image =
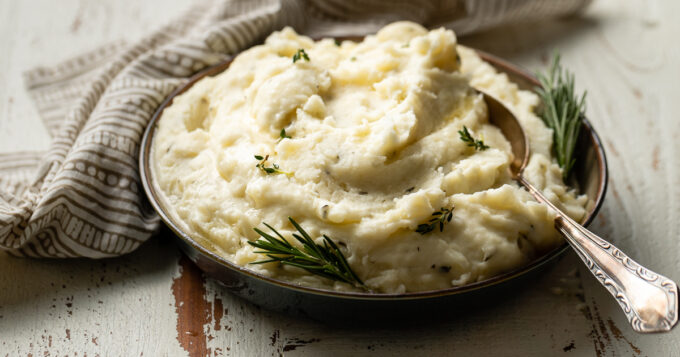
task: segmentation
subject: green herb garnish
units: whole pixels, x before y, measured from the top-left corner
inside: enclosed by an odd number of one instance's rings
[[[306,61],[310,61],[310,59],[304,49],[298,49],[296,53],[295,53],[292,58],[294,64],[296,62],[299,60],[303,59]]]
[[[563,178],[565,182],[575,162],[574,151],[584,116],[586,91],[580,97],[575,94],[574,85],[574,75],[561,67],[559,54],[555,53],[550,70],[545,74],[537,74],[541,87],[535,89],[542,99],[543,107],[540,115],[546,125],[553,130],[553,148],[559,165],[563,170]]]
[[[278,165],[274,163],[271,167],[267,167],[267,162],[269,158],[269,155],[264,156],[264,157],[260,155],[254,155],[254,158],[260,162],[255,166],[258,168],[262,171],[267,174],[284,174],[288,175],[289,173],[280,170],[279,165]]]
[[[450,222],[452,218],[452,213],[454,208],[453,206],[450,208],[441,207],[441,210],[434,212],[428,222],[423,224],[418,225],[416,231],[422,235],[424,235],[434,230],[439,226],[440,232],[443,232],[444,226],[445,223]]]
[[[323,234],[323,244],[316,244],[309,235],[293,218],[289,217],[289,220],[299,234],[293,233],[292,235],[302,246],[302,250],[290,244],[275,228],[263,222],[277,237],[268,234],[257,228],[252,228],[263,238],[247,242],[252,246],[259,249],[254,252],[265,255],[270,259],[254,262],[250,264],[260,264],[274,262],[297,267],[319,276],[338,281],[344,282],[367,291],[368,289],[357,275],[352,270],[343,254],[335,243],[327,236]]]
[[[285,128],[280,130],[280,136],[278,140],[279,141],[280,141],[284,139],[291,139],[291,137],[286,134],[286,132]]]
[[[458,132],[460,136],[460,140],[464,142],[466,142],[468,147],[474,147],[476,151],[477,150],[481,151],[485,150],[489,148],[489,146],[485,145],[483,141],[484,140],[476,140],[474,139],[466,126],[463,126],[463,130],[459,130]]]
[[[341,46],[341,44],[340,40],[336,39],[334,39],[334,44],[339,47]]]

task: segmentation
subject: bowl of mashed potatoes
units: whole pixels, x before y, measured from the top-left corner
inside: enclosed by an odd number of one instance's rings
[[[507,169],[513,159],[509,143],[497,127],[491,126],[480,89],[498,99],[515,114],[529,138],[531,155],[524,175],[572,218],[586,225],[595,217],[606,191],[606,161],[599,139],[587,120],[583,126],[572,180],[566,184],[551,152],[552,133],[535,113],[541,101],[532,90],[537,83],[533,77],[501,60],[458,44],[454,32],[443,29],[430,30],[409,22],[398,22],[358,41],[327,39],[315,41],[286,28],[270,35],[263,44],[248,49],[231,60],[199,74],[168,98],[151,121],[142,144],[140,163],[143,184],[156,211],[179,238],[180,246],[196,264],[236,294],[266,307],[317,316],[351,311],[374,314],[383,311],[421,309],[424,298],[432,308],[462,297],[483,294],[529,272],[558,256],[567,246],[554,227],[554,214],[513,181]],[[295,232],[287,217],[293,217],[313,238],[327,236],[339,246],[353,272],[361,279],[364,289],[276,262],[253,264],[266,258],[251,243],[261,238],[254,230],[268,224],[288,238]],[[462,132],[468,132],[481,146],[462,140]],[[449,218],[430,224],[433,216]]]

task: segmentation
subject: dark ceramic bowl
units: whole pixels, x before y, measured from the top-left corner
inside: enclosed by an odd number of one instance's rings
[[[331,321],[342,320],[362,321],[389,320],[419,317],[427,319],[441,317],[443,310],[454,315],[473,306],[488,302],[498,296],[504,296],[509,290],[527,288],[537,272],[549,262],[553,262],[569,248],[567,242],[524,266],[489,279],[462,286],[438,290],[396,294],[385,294],[350,292],[339,292],[300,286],[292,283],[263,276],[245,268],[234,264],[199,243],[187,233],[181,229],[181,225],[174,221],[160,198],[161,192],[154,183],[150,162],[150,149],[158,121],[166,107],[171,105],[174,97],[182,93],[203,77],[215,75],[225,70],[232,61],[225,61],[192,77],[189,82],[172,93],[158,108],[144,134],[140,152],[140,170],[142,183],[152,205],[166,225],[173,231],[182,250],[200,269],[220,282],[232,293],[265,308],[309,317],[319,320]],[[581,223],[585,226],[591,223],[603,203],[607,184],[607,168],[605,155],[600,139],[589,122],[585,119],[577,147],[576,164],[569,184],[588,196],[592,201],[587,208],[587,215]],[[523,89],[534,89],[538,84],[535,78],[520,68],[493,56],[478,51],[482,58],[507,75]]]

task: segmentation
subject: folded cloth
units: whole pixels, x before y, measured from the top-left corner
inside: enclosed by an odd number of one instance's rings
[[[178,19],[135,44],[114,43],[50,68],[38,68],[25,74],[27,87],[53,139],[47,153],[14,153],[0,155],[0,248],[20,256],[43,257],[81,257],[100,258],[120,255],[133,251],[158,229],[159,219],[150,206],[141,187],[137,163],[141,136],[149,120],[163,99],[195,73],[257,43],[273,31],[288,25],[310,36],[352,35],[371,33],[390,22],[398,20],[411,20],[430,27],[445,26],[463,34],[511,21],[573,13],[587,4],[589,0],[432,0],[416,2],[404,0],[209,0],[195,5]]]

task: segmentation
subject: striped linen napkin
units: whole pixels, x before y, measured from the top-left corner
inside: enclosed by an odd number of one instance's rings
[[[398,20],[410,20],[432,27],[445,26],[463,34],[509,22],[541,17],[571,14],[584,6],[591,0],[425,0],[209,0],[196,5],[175,21],[134,44],[114,43],[52,67],[34,69],[25,74],[27,88],[52,138],[51,146],[46,153],[25,152],[0,155],[0,248],[18,256],[45,257],[111,257],[131,252],[148,239],[159,227],[159,219],[150,206],[142,190],[137,165],[137,159],[142,133],[155,110],[167,95],[197,72],[257,43],[273,31],[288,25],[309,36],[356,35],[374,32],[385,24]]]

